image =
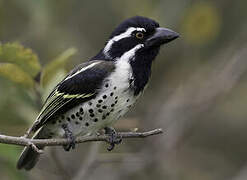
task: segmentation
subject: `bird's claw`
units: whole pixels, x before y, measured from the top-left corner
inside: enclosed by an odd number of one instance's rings
[[[64,150],[66,151],[70,151],[70,149],[75,149],[76,142],[75,141],[75,137],[74,137],[72,132],[71,132],[66,124],[61,127],[64,129],[65,133],[65,137],[67,138],[69,142],[68,144],[63,146]]]
[[[110,145],[107,149],[108,151],[112,151],[114,149],[115,145],[120,144],[122,141],[122,137],[120,136],[118,136],[117,132],[112,128],[106,127],[105,130],[107,135],[109,135],[108,141]]]
[[[75,139],[76,138],[68,138],[69,142],[68,144],[63,146],[64,150],[66,151],[70,151],[70,149],[75,149],[75,144],[76,146]]]

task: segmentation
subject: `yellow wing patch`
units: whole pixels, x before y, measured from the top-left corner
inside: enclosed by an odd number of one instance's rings
[[[66,99],[75,98],[86,98],[91,96],[95,94],[96,93],[84,94],[67,94],[60,92],[57,90],[56,89],[55,96],[64,96],[62,97]]]

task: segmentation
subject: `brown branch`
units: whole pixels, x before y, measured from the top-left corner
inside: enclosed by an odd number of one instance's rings
[[[12,136],[0,135],[0,143],[7,144],[12,144],[22,146],[28,146],[32,144],[34,145],[51,146],[58,146],[65,145],[69,144],[69,141],[66,139],[31,139],[23,137],[16,137]],[[159,134],[163,133],[162,129],[154,129],[154,130],[143,132],[122,132],[118,133],[118,136],[124,138],[122,139],[133,138],[144,138],[150,136]],[[78,143],[82,143],[94,141],[103,141],[108,142],[109,138],[107,135],[93,135],[95,136],[91,136],[77,137],[75,141],[78,145]]]

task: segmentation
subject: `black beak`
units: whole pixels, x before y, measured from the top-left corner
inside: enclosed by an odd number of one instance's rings
[[[156,28],[156,30],[154,34],[146,40],[146,45],[149,46],[159,46],[163,44],[167,43],[179,37],[179,34],[169,29],[165,28],[158,27],[160,28]]]

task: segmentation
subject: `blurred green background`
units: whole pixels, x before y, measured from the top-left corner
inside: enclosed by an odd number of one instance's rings
[[[163,26],[170,28],[180,33],[181,37],[175,41],[164,46],[153,65],[153,72],[151,82],[144,95],[131,112],[116,125],[117,129],[127,131],[137,128],[142,131],[160,127],[164,129],[164,134],[146,139],[126,140],[112,152],[107,152],[105,143],[87,143],[78,145],[75,151],[64,152],[61,147],[55,148],[48,148],[35,168],[31,172],[18,171],[14,168],[22,147],[0,144],[0,176],[2,180],[23,179],[43,180],[48,178],[59,179],[119,180],[123,179],[144,180],[154,179],[163,180],[247,180],[247,174],[247,112],[246,108],[247,96],[247,1],[239,0],[219,0],[215,1],[203,0],[139,0],[128,1],[104,0],[100,1],[72,0],[0,0],[0,66],[0,133],[8,135],[21,136],[36,117],[40,108],[40,98],[44,99],[49,91],[71,68],[95,55],[104,45],[112,30],[123,20],[129,17],[137,15],[147,16],[156,20]],[[34,80],[41,68],[43,73],[41,77],[42,85],[38,87]]]

